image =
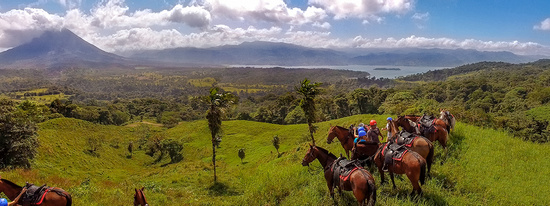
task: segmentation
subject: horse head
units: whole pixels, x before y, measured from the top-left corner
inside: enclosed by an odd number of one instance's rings
[[[336,126],[331,126],[328,133],[327,140],[327,144],[330,144],[337,135],[335,130],[336,128]]]
[[[317,158],[315,153],[316,147],[310,144],[310,147],[307,152],[302,161],[302,165],[305,166],[309,166],[309,164]]]
[[[137,205],[145,206],[149,206],[145,197],[144,192],[143,194],[144,187],[140,188],[142,189],[135,189],[134,200],[134,206],[139,206]]]

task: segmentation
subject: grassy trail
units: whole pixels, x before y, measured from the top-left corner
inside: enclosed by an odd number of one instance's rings
[[[63,188],[72,193],[75,205],[128,205],[132,203],[134,188],[146,187],[145,194],[151,205],[331,205],[332,201],[328,195],[328,190],[317,160],[308,168],[300,164],[308,146],[308,131],[306,125],[281,125],[244,121],[223,121],[223,134],[221,146],[217,151],[218,175],[219,182],[214,185],[211,162],[212,150],[206,121],[185,122],[168,130],[146,125],[134,127],[104,126],[78,120],[62,118],[40,124],[39,137],[40,143],[39,154],[31,170],[10,170],[0,171],[0,175],[21,185],[26,181],[39,185],[46,184]],[[397,190],[392,189],[390,184],[380,186],[378,173],[374,173],[378,190],[378,205],[547,205],[550,201],[550,161],[545,155],[550,153],[550,144],[535,144],[515,139],[503,132],[471,126],[459,123],[451,137],[447,155],[440,146],[436,146],[436,160],[431,177],[423,187],[424,195],[416,200],[407,196],[412,188],[406,177],[396,177]],[[155,162],[156,157],[150,157],[136,147],[139,138],[159,136],[179,139],[184,142],[183,162],[168,165],[168,158]],[[326,145],[327,132],[330,125],[348,126],[353,123],[366,122],[373,118],[382,124],[387,116],[377,115],[359,115],[317,124],[319,129],[315,136],[317,144],[338,155],[344,152],[339,142]],[[335,195],[339,205],[355,204],[351,192],[344,192],[343,196]],[[96,154],[89,153],[88,139],[99,139],[102,143]],[[270,141],[276,134],[281,139],[280,158]],[[245,148],[246,154],[243,165],[237,154],[239,148]],[[129,141],[134,142],[134,153],[130,158],[127,148]]]

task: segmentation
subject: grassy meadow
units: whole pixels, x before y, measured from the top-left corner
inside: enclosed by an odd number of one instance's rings
[[[45,184],[63,188],[72,194],[74,205],[130,205],[133,201],[134,188],[145,187],[145,193],[150,205],[332,205],[320,165],[316,160],[309,168],[300,165],[309,145],[307,125],[279,125],[247,121],[223,121],[223,133],[221,145],[217,152],[217,165],[218,183],[214,184],[213,179],[210,133],[205,120],[182,123],[172,129],[164,129],[153,125],[111,126],[100,125],[74,119],[60,118],[41,123],[38,130],[40,144],[39,153],[31,170],[16,169],[0,171],[1,176],[22,185],[27,181],[39,185]],[[405,175],[396,177],[397,190],[392,189],[391,184],[380,185],[379,173],[374,173],[377,186],[377,205],[547,205],[550,200],[550,159],[544,155],[550,153],[550,145],[527,142],[512,137],[504,132],[458,123],[450,138],[449,148],[446,152],[436,143],[436,162],[433,166],[431,176],[423,187],[424,195],[417,198],[408,197],[412,187]],[[183,161],[170,165],[168,157],[157,162],[138,147],[140,140],[157,137],[177,139],[184,143]],[[318,124],[319,128],[315,136],[318,146],[326,148],[337,156],[344,151],[338,141],[329,145],[325,142],[329,125],[347,126],[375,119],[382,125],[387,116],[377,115],[357,115]],[[338,205],[355,205],[355,200],[350,192],[344,192],[342,196],[335,194]],[[276,134],[281,139],[280,156],[270,141]],[[89,152],[91,139],[101,140],[96,153]],[[241,147],[247,152],[242,164],[237,154]],[[133,141],[134,149],[133,155],[129,156],[128,143]]]

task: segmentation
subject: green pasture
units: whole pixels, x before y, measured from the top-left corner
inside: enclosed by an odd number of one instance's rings
[[[131,205],[135,188],[145,187],[145,193],[150,205],[332,205],[319,163],[315,161],[309,168],[300,165],[308,146],[308,134],[307,125],[279,125],[246,121],[224,121],[221,146],[216,151],[218,183],[214,184],[211,157],[212,147],[206,121],[183,122],[170,130],[147,125],[129,127],[100,125],[74,119],[60,118],[41,123],[38,131],[40,143],[39,154],[30,170],[2,170],[0,175],[21,185],[27,181],[39,185],[46,184],[66,189],[73,195],[74,205]],[[397,190],[392,189],[391,184],[380,185],[379,173],[374,173],[377,186],[377,205],[547,205],[550,201],[550,160],[544,155],[550,153],[550,145],[527,142],[511,137],[508,133],[458,123],[451,136],[449,146],[446,152],[436,143],[436,162],[432,169],[431,176],[423,187],[424,195],[415,199],[408,196],[412,188],[406,176],[396,177]],[[140,139],[157,137],[177,139],[183,142],[183,161],[169,165],[169,157],[155,163],[156,157],[145,155],[145,148],[138,149]],[[317,124],[319,128],[315,136],[317,145],[325,148],[337,155],[344,152],[338,141],[329,145],[325,142],[329,125],[347,126],[376,119],[383,128],[386,116],[380,115],[358,115]],[[342,196],[336,195],[337,205],[355,205],[351,192],[344,192]],[[88,152],[90,139],[100,139],[101,145],[96,153]],[[280,139],[280,157],[270,141],[276,134]],[[244,148],[246,153],[243,164],[238,156],[239,148]],[[128,143],[133,141],[134,151],[131,157],[128,151]]]

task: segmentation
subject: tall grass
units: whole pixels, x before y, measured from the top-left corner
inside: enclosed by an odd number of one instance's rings
[[[72,193],[75,205],[131,205],[135,188],[145,187],[145,194],[151,205],[333,205],[318,161],[313,162],[308,168],[300,164],[308,146],[308,130],[306,125],[281,125],[244,121],[223,121],[223,132],[221,145],[217,152],[219,183],[214,184],[211,160],[211,143],[206,121],[185,122],[171,129],[165,129],[147,126],[133,127],[106,126],[73,119],[61,118],[40,124],[39,135],[40,144],[39,153],[32,170],[13,170],[1,171],[2,177],[21,184],[27,181],[38,185],[45,184],[63,188]],[[546,205],[550,200],[550,160],[544,155],[550,152],[550,144],[541,145],[515,139],[503,132],[466,125],[459,123],[451,136],[449,146],[446,153],[440,146],[436,146],[436,162],[432,170],[431,176],[423,187],[424,195],[417,198],[408,197],[413,187],[405,176],[396,177],[397,189],[393,189],[391,184],[381,185],[378,173],[374,173],[378,191],[378,205]],[[134,149],[133,157],[128,158],[127,144],[144,136],[144,131],[167,138],[176,138],[184,142],[183,162],[168,165],[169,158],[155,163],[156,157],[148,157],[143,150]],[[325,144],[329,125],[347,126],[376,119],[382,127],[386,116],[378,115],[359,115],[317,124],[319,128],[315,136],[318,145],[327,149],[336,155],[345,154],[339,142]],[[103,144],[95,156],[86,151],[88,138],[99,138]],[[340,205],[356,204],[351,192],[345,192],[341,195],[336,194],[336,203]],[[276,134],[280,139],[280,158],[270,141]],[[245,148],[246,156],[243,164],[238,156],[239,148]],[[139,127],[150,127],[145,130]]]

